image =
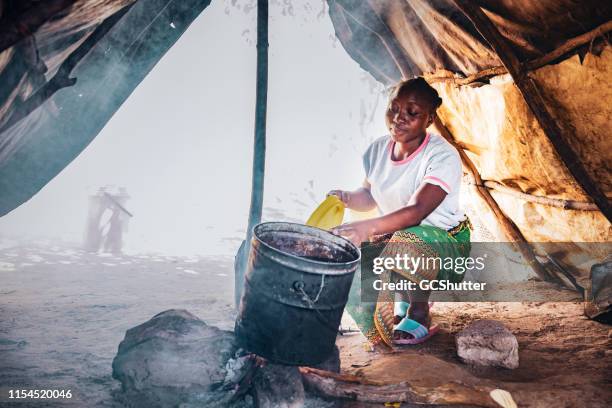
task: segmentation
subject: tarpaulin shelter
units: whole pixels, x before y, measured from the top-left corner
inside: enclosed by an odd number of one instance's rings
[[[459,148],[467,175],[466,184],[480,222],[495,240],[540,242],[561,241],[588,251],[583,242],[610,242],[612,211],[608,197],[612,194],[612,142],[607,129],[612,110],[611,99],[612,50],[609,42],[612,11],[612,3],[596,1],[536,0],[328,0],[329,13],[340,41],[350,56],[381,82],[389,86],[403,78],[423,75],[440,93],[444,101],[435,124],[440,133]],[[208,4],[210,0],[89,0],[17,1],[4,0],[0,4],[0,216],[7,213],[33,196],[87,146],[146,74]],[[547,277],[535,254],[526,249],[523,254],[537,273]],[[85,115],[90,119],[86,124],[72,119]],[[572,266],[571,257],[563,261]]]

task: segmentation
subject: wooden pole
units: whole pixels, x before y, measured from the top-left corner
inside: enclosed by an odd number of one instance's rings
[[[391,402],[406,403],[410,406],[460,406],[496,408],[505,408],[516,407],[514,400],[509,392],[495,388],[489,385],[472,385],[455,382],[436,385],[435,387],[415,385],[404,381],[395,384],[372,381],[362,377],[348,374],[339,374],[308,367],[298,367],[304,382],[312,392],[325,398],[355,401],[381,406]],[[500,394],[505,396],[503,403],[493,397]]]
[[[597,206],[590,202],[552,198],[543,196],[539,196],[525,193],[517,189],[508,187],[492,180],[483,181],[484,186],[491,190],[497,191],[525,201],[558,208],[582,211],[598,211]]]
[[[257,0],[257,62],[256,97],[255,127],[253,157],[252,178],[251,198],[246,240],[236,257],[235,278],[235,303],[238,307],[243,290],[245,274],[252,235],[253,227],[261,222],[263,204],[266,142],[266,122],[268,75],[268,0]]]
[[[452,0],[473,24],[482,36],[496,52],[502,63],[508,71],[536,119],[558,155],[578,184],[593,201],[609,222],[612,222],[612,207],[607,197],[588,173],[572,148],[563,137],[561,130],[546,108],[546,104],[535,81],[528,75],[527,71],[514,52],[491,21],[475,2],[468,0]]]
[[[598,37],[605,37],[612,29],[612,20],[601,25],[590,31],[568,40],[552,51],[540,57],[531,60],[523,64],[523,70],[532,71],[549,64],[567,54],[588,43],[593,41]],[[503,66],[495,66],[497,67],[488,68],[470,75],[464,78],[458,78],[453,75],[446,73],[442,75],[434,73],[428,74],[424,72],[424,76],[429,83],[440,82],[450,82],[456,85],[467,85],[473,82],[481,80],[486,80],[491,77],[505,74],[509,71]]]
[[[612,20],[601,25],[590,31],[568,40],[552,51],[538,58],[529,61],[526,65],[529,70],[533,70],[548,64],[579,47],[591,42],[596,38],[601,36],[605,36],[608,32],[612,30]]]

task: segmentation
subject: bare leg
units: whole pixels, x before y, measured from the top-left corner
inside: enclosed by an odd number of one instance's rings
[[[395,300],[396,302],[403,301],[409,303],[411,302],[410,296],[408,291],[398,291],[396,292],[395,293]],[[400,275],[396,273],[393,273],[393,278],[395,283],[397,283],[404,278]],[[403,316],[395,315],[394,318],[394,324],[396,325],[405,317]]]
[[[431,327],[430,326],[429,301],[430,291],[425,291],[418,289],[416,290],[406,292],[410,302],[410,306],[407,312],[409,318],[418,322],[427,328]],[[397,339],[412,338],[410,334],[401,331],[394,333],[394,338]]]

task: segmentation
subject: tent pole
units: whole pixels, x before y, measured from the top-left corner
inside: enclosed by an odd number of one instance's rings
[[[546,108],[546,104],[538,86],[528,73],[525,67],[491,21],[474,1],[466,0],[453,0],[456,5],[474,25],[477,30],[496,52],[502,63],[508,71],[540,126],[564,164],[580,187],[593,201],[605,217],[612,223],[612,206],[604,193],[585,169],[580,160],[567,141],[563,137],[561,130]]]
[[[266,122],[268,75],[268,0],[257,0],[257,58],[256,103],[254,140],[252,176],[251,198],[246,240],[241,247],[236,257],[235,278],[235,306],[239,305],[244,285],[244,279],[251,243],[253,227],[261,222],[263,204],[264,184],[266,140]]]
[[[609,21],[588,32],[568,40],[554,50],[542,56],[526,62],[523,65],[527,70],[532,71],[547,65],[567,54],[588,43],[593,41],[598,37],[606,38],[608,32],[612,31],[612,21]],[[463,78],[458,78],[453,74],[449,75],[448,73],[441,75],[435,73],[431,74],[424,74],[425,79],[430,83],[439,82],[450,82],[456,85],[467,85],[473,82],[508,73],[508,71],[503,65],[482,70]]]

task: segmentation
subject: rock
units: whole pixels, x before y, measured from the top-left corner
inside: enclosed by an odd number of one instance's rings
[[[469,364],[484,366],[494,366],[512,369],[519,367],[518,344],[516,337],[500,322],[493,320],[479,320],[470,324],[455,336],[458,356],[465,362]]]
[[[590,285],[586,288],[584,310],[586,316],[600,322],[609,324],[612,319],[612,260],[606,260],[605,262],[593,265],[590,272]]]
[[[208,325],[204,322],[185,310],[167,310],[155,316],[148,321],[127,331],[124,340],[120,343],[117,354],[113,361],[113,377],[121,382],[123,395],[132,407],[159,407],[176,406],[195,396],[200,397],[211,390],[212,386],[222,383],[226,377],[225,364],[236,351],[233,334]]]
[[[253,380],[253,393],[256,408],[300,408],[304,406],[305,402],[305,394],[301,376],[298,367],[268,363],[257,371]]]

